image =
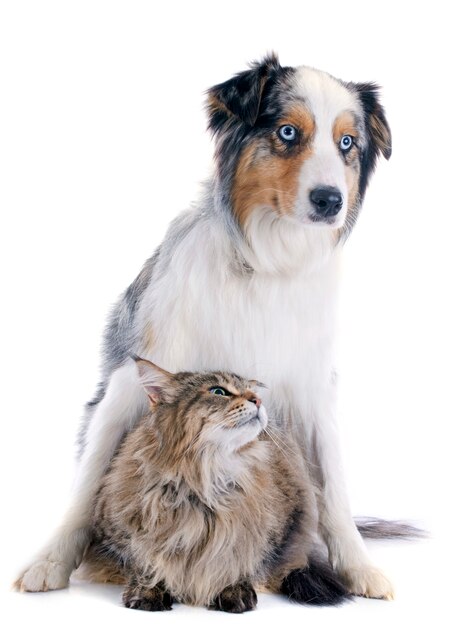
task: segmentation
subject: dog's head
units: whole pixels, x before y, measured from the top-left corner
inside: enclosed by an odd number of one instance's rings
[[[243,231],[255,211],[269,211],[278,217],[304,224],[310,227],[335,230],[347,234],[354,224],[371,174],[380,154],[389,159],[391,152],[391,133],[378,97],[378,87],[371,83],[345,83],[323,72],[307,67],[282,67],[274,54],[227,81],[211,88],[208,92],[209,127],[216,136],[217,146],[216,154],[219,177],[225,198]]]

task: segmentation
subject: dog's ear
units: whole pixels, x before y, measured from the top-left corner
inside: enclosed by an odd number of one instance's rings
[[[153,363],[136,355],[131,355],[137,366],[139,379],[150,400],[151,404],[155,405],[159,402],[172,402],[176,394],[176,388],[174,375],[159,367]]]
[[[244,71],[224,82],[213,87],[208,90],[207,110],[209,118],[209,128],[216,134],[229,119],[235,118],[250,126],[254,126],[258,116],[263,91],[269,77],[277,73],[282,68],[276,55],[272,53],[259,62],[252,65],[250,70]]]
[[[379,87],[374,83],[356,83],[355,87],[360,99],[364,112],[364,117],[369,140],[372,145],[377,156],[381,152],[385,159],[389,159],[392,152],[392,138],[390,128],[385,116],[385,112],[379,100]]]
[[[357,93],[363,109],[364,115],[364,119],[367,135],[367,145],[363,148],[360,156],[361,162],[361,170],[359,184],[359,193],[362,200],[365,193],[370,177],[374,170],[380,153],[388,160],[392,152],[392,140],[390,128],[386,118],[384,110],[379,100],[379,87],[373,83],[352,83],[348,86]]]

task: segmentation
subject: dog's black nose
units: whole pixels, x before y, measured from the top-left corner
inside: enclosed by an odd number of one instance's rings
[[[320,186],[311,191],[309,195],[311,202],[315,209],[318,216],[327,217],[335,216],[342,209],[343,199],[341,194],[336,188],[328,186]]]

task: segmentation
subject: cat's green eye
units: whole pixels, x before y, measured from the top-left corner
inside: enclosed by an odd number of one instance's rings
[[[215,386],[216,387],[212,387],[209,389],[210,393],[211,393],[215,395],[227,396],[231,395],[227,390],[221,387]]]

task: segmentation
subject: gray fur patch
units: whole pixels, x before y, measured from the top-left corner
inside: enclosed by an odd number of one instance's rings
[[[136,335],[134,323],[136,312],[144,294],[151,280],[152,274],[160,254],[160,247],[153,254],[145,263],[137,277],[120,297],[112,309],[104,332],[102,348],[102,364],[101,368],[102,376],[94,397],[86,405],[78,436],[78,450],[79,458],[83,451],[87,430],[91,419],[97,406],[105,396],[106,391],[111,374],[124,363],[133,349],[136,341]]]

